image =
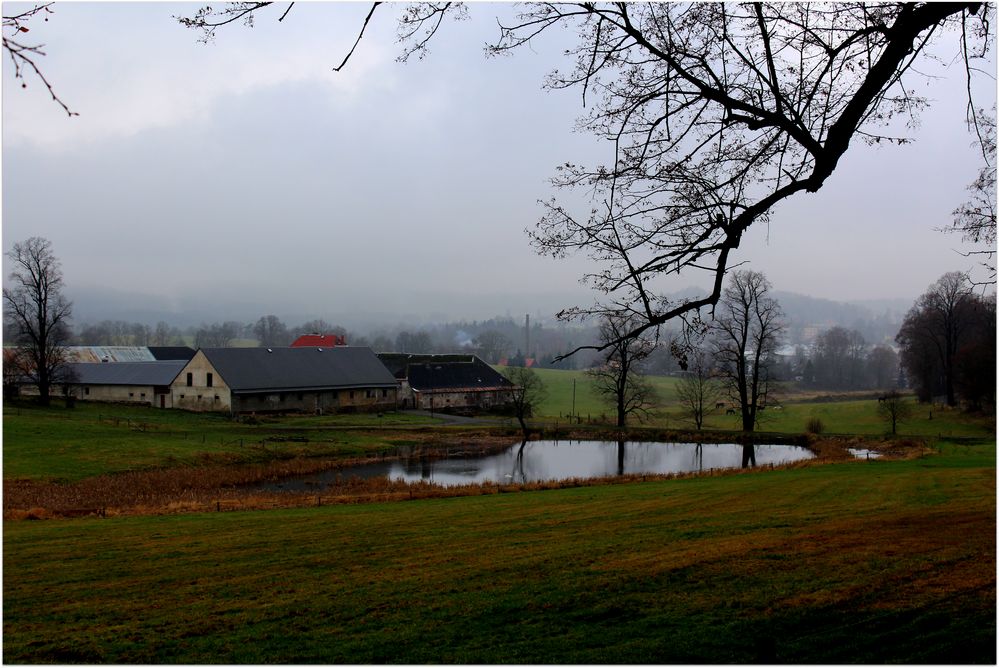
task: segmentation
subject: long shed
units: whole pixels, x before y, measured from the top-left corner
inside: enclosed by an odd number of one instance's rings
[[[119,362],[113,363],[71,363],[67,365],[69,382],[74,397],[83,400],[117,402],[142,403],[161,408],[173,408],[170,386],[185,365],[184,360],[172,361]]]
[[[172,384],[171,391],[174,406],[191,410],[243,413],[254,412],[302,412],[319,413],[385,410],[396,406],[397,388],[396,380],[368,347],[203,348],[186,364]]]

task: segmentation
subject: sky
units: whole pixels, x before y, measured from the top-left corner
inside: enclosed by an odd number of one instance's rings
[[[591,267],[584,257],[556,260],[535,255],[524,232],[541,216],[539,201],[554,195],[549,180],[559,163],[595,164],[609,160],[608,144],[573,129],[583,109],[579,91],[544,91],[541,84],[553,66],[570,67],[560,55],[572,35],[558,31],[507,57],[486,57],[482,46],[497,35],[495,15],[509,13],[508,5],[472,4],[468,21],[444,24],[425,59],[398,63],[393,6],[381,7],[345,70],[332,71],[351,47],[368,5],[297,3],[280,24],[281,4],[258,15],[254,27],[227,26],[207,45],[172,17],[195,13],[198,3],[55,3],[47,22],[33,21],[24,40],[46,45],[39,64],[63,101],[80,115],[69,119],[35,78],[23,90],[5,59],[2,94],[2,249],[33,235],[51,239],[79,322],[109,315],[133,321],[172,313],[180,320],[254,319],[269,312],[290,320],[355,314],[390,319],[480,319],[503,314],[548,313],[595,298],[578,280]],[[958,236],[941,234],[981,164],[965,124],[966,84],[960,63],[934,65],[924,92],[933,102],[903,147],[852,146],[822,191],[788,200],[775,211],[769,225],[751,228],[734,259],[766,273],[776,288],[834,300],[914,299],[946,271],[973,269]],[[976,104],[992,107],[995,81],[983,77]],[[693,276],[670,279],[677,290],[706,282]],[[4,2],[5,16],[29,6]],[[569,201],[585,207],[581,194]]]

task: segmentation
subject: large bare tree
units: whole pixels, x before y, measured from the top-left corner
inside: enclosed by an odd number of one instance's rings
[[[819,190],[855,142],[904,144],[908,139],[890,129],[898,116],[913,125],[929,100],[917,94],[921,63],[931,58],[934,40],[948,30],[958,31],[968,77],[976,70],[971,61],[986,54],[990,45],[989,24],[995,7],[982,2],[806,3],[529,3],[514,20],[500,26],[499,38],[486,49],[496,54],[525,46],[549,30],[573,30],[577,42],[567,53],[573,65],[552,70],[547,86],[578,89],[588,111],[579,125],[608,141],[614,152],[607,164],[588,166],[565,163],[553,179],[558,187],[591,193],[593,208],[581,214],[557,199],[547,202],[545,216],[529,233],[537,252],[559,257],[582,252],[597,261],[585,280],[606,296],[599,304],[562,310],[563,317],[625,312],[637,316],[635,328],[621,336],[629,339],[677,318],[686,321],[718,303],[732,255],[750,226],[766,220],[776,205],[797,194]],[[405,59],[414,54],[421,57],[446,16],[464,17],[462,3],[433,2],[401,5],[397,28]],[[180,21],[210,40],[221,25],[252,21],[253,14],[269,9],[270,2],[242,2],[215,9],[207,7]],[[711,288],[700,297],[671,300],[662,292],[661,276],[690,271],[708,271]],[[347,64],[380,3],[375,2],[365,18],[356,41],[336,70]],[[268,10],[285,17],[293,3]],[[611,341],[584,347],[607,350]]]
[[[755,429],[759,411],[766,406],[775,380],[772,374],[775,353],[785,329],[782,311],[778,302],[770,296],[771,285],[762,273],[746,270],[736,270],[730,274],[729,283],[724,290],[716,312],[716,316],[709,326],[717,372],[729,395],[740,411],[743,431],[751,432]]]
[[[63,279],[60,263],[53,251],[51,241],[40,237],[33,237],[18,243],[6,254],[13,266],[9,276],[10,286],[3,288],[4,312],[5,324],[13,334],[25,374],[38,386],[40,404],[49,405],[52,385],[64,381],[67,371],[65,347],[71,336],[69,322],[72,312],[72,304],[62,295]]]

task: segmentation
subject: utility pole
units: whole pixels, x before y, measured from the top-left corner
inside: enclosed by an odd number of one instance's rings
[[[576,380],[574,377],[573,381],[572,402],[572,411],[570,415],[575,416],[575,408],[576,386]]]

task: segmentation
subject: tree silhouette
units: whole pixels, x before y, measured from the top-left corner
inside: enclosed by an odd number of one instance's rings
[[[920,63],[935,56],[928,50],[934,38],[949,29],[961,30],[963,57],[970,77],[972,59],[987,52],[992,5],[978,2],[932,3],[612,3],[531,4],[509,25],[500,24],[499,38],[486,49],[496,54],[528,46],[544,32],[565,29],[576,33],[575,45],[566,52],[572,67],[554,69],[545,84],[552,89],[578,88],[587,111],[578,124],[613,147],[612,159],[602,166],[562,165],[553,180],[558,188],[589,193],[593,206],[581,214],[557,198],[547,202],[544,217],[528,233],[537,252],[557,258],[579,253],[592,257],[596,269],[583,279],[606,297],[598,304],[562,310],[561,318],[624,313],[636,316],[636,326],[621,337],[632,338],[677,318],[687,323],[702,309],[718,304],[732,256],[750,226],[766,220],[776,205],[800,193],[816,192],[836,170],[842,157],[855,142],[903,144],[908,138],[886,134],[889,123],[900,115],[913,122],[929,101],[915,94]],[[446,16],[464,16],[461,3],[406,4],[397,23],[404,59],[414,54],[421,57]],[[228,16],[207,8],[180,22],[211,36],[220,25],[249,17],[271,3],[242,3],[227,6]],[[707,271],[711,289],[700,297],[671,300],[660,290],[662,275]],[[359,31],[360,38],[379,3],[374,4]],[[589,348],[607,350],[613,341],[578,347]],[[358,46],[356,41],[340,68]]]
[[[5,324],[13,333],[25,375],[38,386],[40,404],[49,405],[52,385],[65,380],[67,373],[65,346],[70,340],[69,320],[72,312],[72,304],[62,295],[63,281],[60,263],[54,254],[50,240],[39,237],[32,237],[23,242],[16,243],[7,255],[14,267],[9,275],[10,287],[3,290]]]

